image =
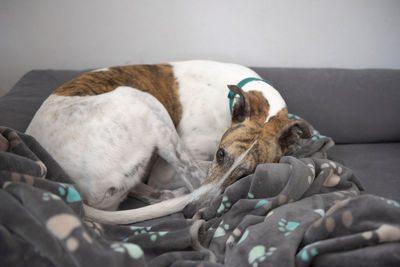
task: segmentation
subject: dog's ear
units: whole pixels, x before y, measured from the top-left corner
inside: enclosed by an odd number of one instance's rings
[[[231,92],[229,97],[233,100],[232,109],[232,123],[238,123],[243,122],[246,118],[250,116],[250,105],[245,92],[239,87],[235,85],[228,85],[228,87],[232,93]]]
[[[276,140],[277,142],[280,146],[283,152],[285,152],[290,145],[298,142],[300,138],[307,139],[307,138],[311,138],[311,132],[309,126],[304,121],[300,120],[289,120],[287,124],[279,130],[278,135],[277,133]]]

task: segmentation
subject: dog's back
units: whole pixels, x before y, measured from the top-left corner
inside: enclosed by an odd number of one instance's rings
[[[57,88],[53,94],[60,96],[91,96],[98,95],[110,92],[121,86],[130,87],[151,94],[165,107],[173,121],[175,126],[178,124],[182,115],[182,107],[179,101],[178,89],[178,85],[173,73],[173,67],[169,64],[155,64],[153,65],[134,65],[110,67],[85,73]]]

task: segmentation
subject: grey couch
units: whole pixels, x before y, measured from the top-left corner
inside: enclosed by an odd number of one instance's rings
[[[400,266],[400,203],[393,200],[400,201],[400,126],[397,116],[400,112],[399,100],[400,70],[283,69],[269,68],[254,68],[266,79],[273,83],[286,99],[291,112],[309,121],[322,135],[331,136],[337,145],[328,150],[330,161],[320,152],[331,139],[322,137],[301,142],[300,151],[307,151],[306,158],[283,157],[280,163],[259,164],[254,174],[242,178],[227,188],[224,193],[218,196],[199,210],[195,203],[191,203],[181,212],[132,225],[110,225],[93,223],[85,220],[80,196],[70,178],[32,137],[13,131],[10,127],[23,132],[44,99],[58,86],[82,72],[76,71],[39,70],[28,72],[0,102],[0,241],[0,266],[212,266],[216,267],[225,266]],[[136,208],[137,200],[130,198],[119,207],[125,209]],[[359,197],[359,180],[365,188],[365,193]]]
[[[309,122],[324,135],[332,137],[336,144],[327,154],[333,159],[352,169],[363,185],[366,193],[374,194],[400,201],[400,118],[400,70],[376,69],[357,70],[341,69],[306,69],[284,68],[258,68],[253,69],[273,84],[281,93],[287,102],[290,112],[298,115]],[[0,98],[0,125],[10,127],[22,132],[26,129],[33,115],[47,96],[58,86],[80,74],[83,71],[32,70],[24,75],[10,91],[4,97]]]

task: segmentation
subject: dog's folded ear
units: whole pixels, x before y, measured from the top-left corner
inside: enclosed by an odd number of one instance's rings
[[[237,123],[243,122],[246,118],[250,116],[250,105],[245,93],[241,88],[236,85],[228,85],[228,87],[233,94],[232,95],[233,99],[232,110],[232,124]]]
[[[289,121],[289,123],[284,126],[278,133],[276,137],[278,144],[282,147],[282,151],[286,151],[287,147],[291,145],[291,144],[298,143],[299,139],[302,138],[304,139],[311,138],[311,133],[309,125],[305,122],[301,120],[297,120],[293,121]]]

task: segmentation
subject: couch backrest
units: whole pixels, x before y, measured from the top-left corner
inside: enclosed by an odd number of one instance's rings
[[[323,134],[332,137],[336,143],[357,143],[390,142],[400,141],[400,70],[374,69],[359,70],[339,69],[307,69],[285,68],[252,68],[258,73],[273,84],[276,89],[280,91],[288,104],[289,112],[294,113],[304,118]]]
[[[336,143],[356,143],[389,142],[400,141],[400,70],[382,70],[316,69],[274,68],[252,68],[263,77],[268,80],[281,92],[287,103],[290,111],[304,118],[323,134],[332,137]],[[82,73],[82,71],[35,70],[28,73],[17,83],[9,93],[0,99],[0,125],[8,126],[21,131],[25,130],[36,111],[47,96],[56,88],[65,82]]]
[[[10,127],[16,130],[23,132],[25,131],[34,115],[42,103],[57,87],[79,75],[83,72],[81,71],[55,70],[32,70],[24,75],[7,94],[0,98],[0,125]]]

